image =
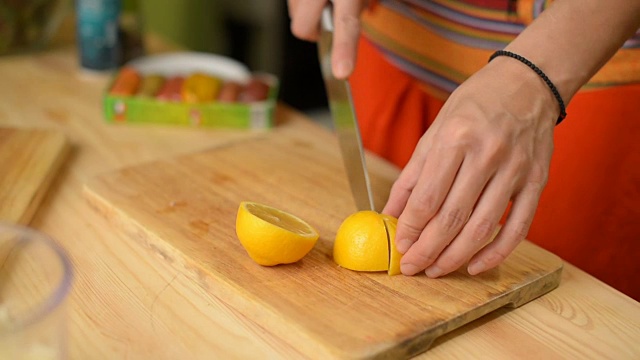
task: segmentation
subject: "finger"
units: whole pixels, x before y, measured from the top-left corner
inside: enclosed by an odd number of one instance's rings
[[[401,266],[403,274],[410,275],[414,274],[433,264],[443,250],[447,247],[463,228],[488,181],[489,177],[493,176],[494,170],[476,160],[471,156],[467,156],[461,166],[450,189],[443,189],[446,198],[437,213],[424,227],[418,239],[403,256]]]
[[[288,0],[287,2],[288,8],[288,12],[290,17],[292,18],[298,6],[300,0]]]
[[[310,41],[317,41],[319,34],[321,13],[327,1],[309,0],[298,0],[289,2],[289,7],[291,19],[290,29],[293,34],[300,39]]]
[[[409,197],[415,185],[421,169],[417,166],[411,168],[407,167],[403,169],[399,177],[393,184],[386,204],[382,211],[382,213],[390,215],[395,217],[399,217],[406,204]]]
[[[362,1],[346,0],[334,0],[334,27],[332,57],[332,68],[335,77],[339,79],[347,78],[353,71],[355,64],[357,50],[357,46],[360,33],[360,13],[364,5]]]
[[[404,209],[399,217],[396,235],[396,246],[401,253],[406,253],[422,234],[425,227],[441,206],[454,181],[463,160],[463,152],[459,150],[440,150],[432,149],[426,156],[421,173],[416,184],[408,198]]]
[[[533,183],[528,183],[514,199],[510,212],[504,225],[495,240],[484,248],[473,257],[467,269],[470,275],[475,275],[495,267],[504,261],[507,257],[526,236],[532,223],[537,206],[544,185]]]
[[[401,173],[392,186],[387,202],[381,212],[398,218],[405,207],[408,199],[417,181],[422,170],[422,166],[424,162],[424,156],[418,156],[418,151],[416,151]]]
[[[398,218],[405,207],[408,199],[417,182],[425,161],[427,155],[430,148],[430,143],[426,134],[419,141],[407,164],[401,172],[398,178],[394,183],[389,194],[389,198],[381,213],[391,215]]]
[[[424,271],[428,277],[435,278],[449,273],[458,269],[485,245],[490,241],[496,230],[500,220],[509,203],[512,191],[507,190],[513,187],[513,179],[509,176],[502,176],[501,178],[495,177],[490,180],[485,188],[468,221],[460,233],[442,252],[435,262]]]

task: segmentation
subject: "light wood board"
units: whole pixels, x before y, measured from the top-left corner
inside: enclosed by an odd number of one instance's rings
[[[504,306],[519,306],[557,287],[563,265],[559,258],[528,242],[523,242],[502,266],[473,278],[462,270],[440,279],[429,279],[423,275],[411,277],[398,276],[390,277],[384,273],[358,273],[338,267],[331,258],[333,238],[339,225],[345,217],[355,211],[335,140],[329,133],[301,137],[275,131],[253,141],[241,141],[227,146],[128,168],[98,176],[85,186],[85,196],[95,208],[161,261],[170,263],[203,287],[273,335],[279,337],[302,353],[314,358],[405,358],[425,351],[437,337]],[[297,264],[261,268],[248,257],[235,235],[235,216],[241,200],[261,202],[290,212],[306,220],[319,230],[321,237],[314,249]],[[393,179],[381,177],[371,170],[377,207],[386,198]]]
[[[31,220],[39,206],[51,183],[63,163],[69,149],[69,145],[63,133],[53,130],[10,128],[0,128],[0,221],[21,224],[28,224]]]

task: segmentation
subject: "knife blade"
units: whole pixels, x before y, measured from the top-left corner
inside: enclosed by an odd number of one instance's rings
[[[343,161],[356,206],[358,210],[375,210],[369,176],[367,169],[365,156],[358,124],[353,105],[350,87],[348,81],[336,79],[332,73],[331,60],[333,36],[333,13],[332,4],[328,3],[323,10],[321,20],[321,30],[318,45],[319,60],[322,74],[326,89],[335,132],[339,142]]]

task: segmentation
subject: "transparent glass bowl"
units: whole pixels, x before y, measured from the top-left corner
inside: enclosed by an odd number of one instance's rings
[[[71,262],[63,249],[47,236],[32,229],[0,222],[0,359],[13,359],[20,360],[35,359],[46,360],[67,358],[66,302],[71,288],[73,274]]]

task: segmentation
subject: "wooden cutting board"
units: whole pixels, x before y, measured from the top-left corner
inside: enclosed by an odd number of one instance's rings
[[[69,145],[63,133],[53,130],[6,128],[0,128],[0,221],[21,224],[28,224],[31,220],[39,206],[51,183],[63,163],[69,149]]]
[[[423,275],[411,277],[399,276],[390,277],[385,273],[358,273],[338,267],[332,260],[332,244],[337,228],[345,217],[355,211],[335,139],[331,133],[275,131],[258,139],[125,169],[93,179],[85,188],[85,195],[91,204],[159,259],[170,263],[213,294],[246,316],[246,320],[255,322],[302,353],[314,358],[405,358],[426,351],[435,338],[503,306],[519,306],[555,288],[559,282],[562,264],[559,258],[528,242],[523,242],[502,266],[474,278],[462,270],[440,279],[430,279]],[[291,212],[311,223],[322,234],[315,248],[298,263],[273,267],[262,267],[251,261],[235,236],[235,216],[241,200],[257,201]],[[377,205],[381,206],[397,173],[388,165],[370,158],[370,168]]]

